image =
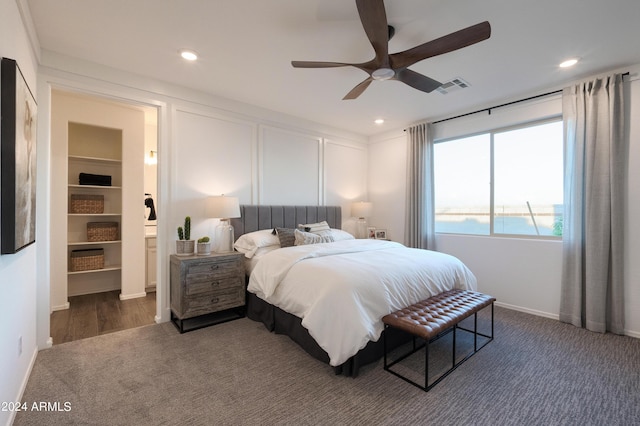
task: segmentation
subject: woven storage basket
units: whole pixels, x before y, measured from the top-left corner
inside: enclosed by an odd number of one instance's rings
[[[118,222],[87,222],[87,241],[91,242],[106,241],[114,241],[118,240]]]
[[[73,272],[85,271],[89,270],[104,269],[104,249],[89,249],[85,250],[74,250],[71,252],[70,263],[70,270]]]
[[[71,197],[70,209],[70,213],[74,214],[100,214],[104,213],[104,195],[73,194],[72,193]]]

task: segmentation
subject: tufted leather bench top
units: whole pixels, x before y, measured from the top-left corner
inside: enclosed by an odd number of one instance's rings
[[[495,302],[495,298],[478,292],[463,290],[450,290],[431,297],[387,315],[381,319],[384,323],[427,340],[432,338],[470,316]]]

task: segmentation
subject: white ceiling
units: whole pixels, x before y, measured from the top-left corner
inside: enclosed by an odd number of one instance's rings
[[[459,76],[471,84],[470,88],[444,95],[434,92],[426,94],[396,81],[374,82],[357,100],[341,101],[346,93],[368,76],[356,68],[293,69],[290,60],[361,62],[372,60],[374,53],[361,27],[354,0],[27,0],[42,49],[56,52],[322,123],[365,135],[371,135],[398,128],[419,120],[440,118],[555,89],[574,80],[609,70],[640,63],[640,0],[387,0],[385,4],[389,23],[397,29],[388,51],[394,53],[486,20],[492,25],[491,38],[478,44],[420,62],[409,68],[443,82]],[[179,48],[192,48],[201,55],[197,63],[187,63],[177,55]],[[575,68],[560,70],[556,64],[571,56],[581,56],[581,61]],[[384,126],[372,124],[375,118],[386,119]]]

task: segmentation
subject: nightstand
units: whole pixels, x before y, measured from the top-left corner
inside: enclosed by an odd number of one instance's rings
[[[184,256],[170,255],[170,292],[171,320],[181,333],[243,317],[245,313],[245,287],[244,254],[236,252],[216,253],[205,256]]]

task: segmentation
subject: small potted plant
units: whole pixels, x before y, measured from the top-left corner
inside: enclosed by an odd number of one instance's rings
[[[191,219],[189,216],[185,217],[184,227],[177,227],[178,236],[178,240],[176,242],[176,254],[179,256],[187,256],[193,254],[195,246],[195,241],[190,239],[191,223]]]
[[[209,236],[205,236],[197,240],[197,254],[200,255],[210,255],[211,253],[211,245]]]

